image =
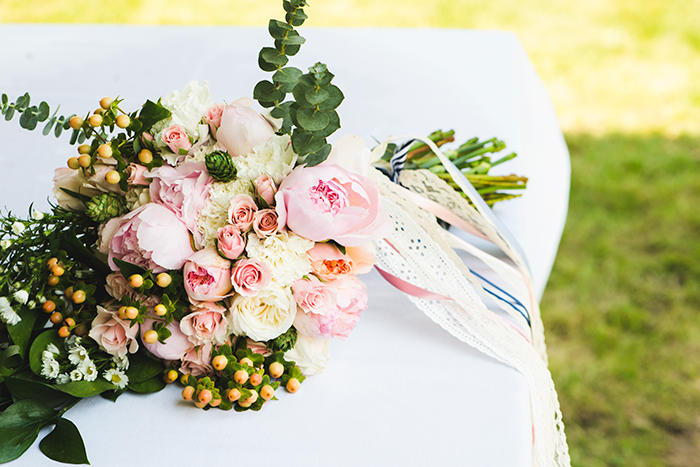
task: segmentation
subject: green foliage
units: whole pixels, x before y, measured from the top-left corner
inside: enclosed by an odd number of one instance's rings
[[[15,403],[0,414],[0,463],[5,463],[19,458],[35,441],[41,428],[50,424],[56,418],[56,412],[42,403],[34,400],[23,400]]]
[[[12,120],[16,115],[20,115],[19,122],[21,127],[27,130],[32,131],[36,129],[39,123],[48,122],[44,126],[42,132],[44,136],[48,135],[53,128],[56,137],[60,137],[63,131],[70,128],[68,121],[72,117],[56,116],[60,106],[56,110],[53,115],[50,115],[50,108],[48,104],[42,101],[38,106],[30,106],[31,99],[28,92],[23,95],[18,97],[14,102],[10,102],[7,94],[2,94],[0,102],[0,112],[4,117],[6,121]],[[71,144],[75,144],[78,139],[77,133],[74,132],[75,139],[71,138]]]
[[[58,462],[74,464],[89,464],[84,444],[80,434],[76,426],[69,420],[62,418],[57,418],[54,430],[40,442],[40,449],[46,456]]]
[[[214,180],[218,182],[228,182],[234,179],[237,173],[237,169],[233,163],[232,157],[227,151],[214,151],[206,155],[205,161],[207,170]]]
[[[293,349],[296,343],[297,339],[297,331],[293,326],[284,333],[276,338],[272,340],[267,342],[268,348],[274,352],[287,352]]]

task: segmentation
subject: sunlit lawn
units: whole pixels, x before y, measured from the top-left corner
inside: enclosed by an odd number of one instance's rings
[[[542,306],[547,333],[552,373],[559,389],[574,464],[582,466],[696,466],[700,455],[698,419],[700,415],[700,318],[700,209],[700,27],[700,4],[695,0],[592,0],[574,3],[569,0],[498,1],[430,0],[313,0],[308,12],[311,26],[445,27],[503,29],[517,32],[552,96],[571,151],[573,173],[569,217],[561,248]],[[107,23],[264,25],[270,17],[282,17],[281,0],[247,1],[201,0],[135,0],[106,2],[78,0],[0,0],[0,22],[103,22]],[[498,66],[497,59],[481,66]]]

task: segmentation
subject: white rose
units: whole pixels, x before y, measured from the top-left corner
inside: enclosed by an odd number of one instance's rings
[[[198,81],[192,81],[183,88],[182,92],[174,91],[161,99],[161,104],[166,108],[172,112],[172,121],[176,124],[182,125],[190,136],[201,136],[200,131],[199,124],[208,109],[213,105],[213,101],[209,91],[208,82],[205,81],[203,86],[199,86]]]
[[[324,370],[328,365],[330,358],[330,339],[315,339],[299,334],[298,335],[297,341],[293,349],[285,353],[284,357],[288,360],[294,361],[304,376],[311,376]]]
[[[229,318],[229,326],[234,334],[247,336],[256,341],[266,341],[277,337],[285,332],[291,327],[297,312],[297,306],[289,288],[271,287],[260,291],[254,297],[236,296],[231,306]]]
[[[260,175],[267,174],[274,179],[276,185],[278,186],[287,175],[293,170],[298,157],[293,151],[289,135],[275,135],[268,141],[253,148],[253,152],[245,156],[234,157],[233,160],[237,170],[237,176],[251,180],[257,179]]]

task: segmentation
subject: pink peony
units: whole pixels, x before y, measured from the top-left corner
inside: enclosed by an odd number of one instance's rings
[[[128,353],[135,353],[138,349],[138,341],[135,339],[139,328],[137,325],[131,326],[129,321],[124,321],[119,318],[116,311],[106,309],[98,305],[97,308],[97,315],[93,321],[88,336],[96,341],[101,349],[113,356],[123,357]]]
[[[253,227],[256,234],[262,238],[271,236],[277,233],[279,229],[278,222],[278,215],[274,209],[263,209],[254,213]]]
[[[346,170],[338,165],[323,165],[313,167],[297,167],[281,184],[275,198],[277,202],[276,208],[280,218],[280,225],[285,225],[298,235],[316,241],[334,240],[343,246],[359,246],[377,238],[381,238],[389,234],[391,228],[388,216],[381,211],[379,203],[379,192],[375,184],[367,178]]]
[[[143,336],[145,332],[152,329],[155,322],[154,319],[146,318],[141,326],[141,336],[144,347],[150,352],[157,357],[166,360],[179,360],[194,347],[186,335],[181,332],[178,320],[174,321],[167,325],[167,329],[171,332],[171,336],[165,339],[164,343],[157,342],[153,344],[143,343]]]
[[[127,183],[130,185],[140,185],[147,186],[151,183],[145,179],[145,174],[148,169],[143,165],[131,163],[126,169],[126,172],[128,176]]]
[[[196,377],[214,373],[211,364],[211,357],[212,345],[211,343],[194,347],[187,352],[182,359],[182,364],[179,369],[182,374],[190,374]]]
[[[216,138],[218,128],[221,126],[221,119],[225,108],[225,104],[213,104],[207,111],[204,117],[209,126],[212,135]]]
[[[366,308],[367,302],[366,286],[354,275],[350,275],[327,283],[338,290],[336,305],[323,315],[310,312],[297,313],[294,323],[295,328],[303,335],[314,338],[333,338],[346,339],[359,321],[361,312]]]
[[[217,245],[220,252],[227,258],[233,260],[237,259],[245,249],[245,242],[238,228],[233,225],[227,225],[217,229]]]
[[[161,139],[169,148],[174,154],[179,154],[181,149],[185,152],[189,151],[192,147],[192,143],[183,126],[174,124],[165,129],[162,134]]]
[[[148,203],[120,218],[111,219],[103,228],[101,234],[101,251],[108,255],[108,264],[114,272],[119,269],[114,262],[115,258],[158,272],[180,269],[188,258],[193,253],[187,228],[171,211],[160,205]]]
[[[307,252],[312,267],[315,274],[327,281],[335,279],[353,273],[353,261],[349,255],[341,253],[336,247],[329,243],[317,243],[312,249]]]
[[[214,247],[210,247],[199,251],[192,255],[186,263],[183,270],[185,290],[192,300],[201,301],[213,301],[222,300],[232,288],[230,272],[231,262],[221,257]]]
[[[227,309],[213,302],[200,302],[190,308],[191,312],[184,317],[180,322],[180,330],[188,337],[189,341],[196,345],[201,345],[207,343],[223,344],[227,336],[227,322],[224,314]]]
[[[189,162],[175,168],[165,165],[148,172],[144,176],[154,179],[150,185],[150,194],[152,202],[165,206],[177,215],[185,224],[189,230],[194,236],[196,245],[201,246],[202,235],[197,226],[197,218],[200,211],[206,206],[209,194],[209,190],[212,180],[209,176],[204,162]]]
[[[330,282],[324,283],[314,276],[310,276],[310,280],[302,279],[295,281],[292,287],[294,299],[304,312],[319,315],[324,315],[336,305],[338,291]]]
[[[223,145],[231,155],[238,156],[244,156],[252,152],[253,148],[266,142],[274,136],[274,130],[270,123],[254,110],[249,107],[252,105],[252,100],[245,98],[241,98],[231,103],[225,110],[221,118],[221,124],[217,131],[217,139],[221,145]]]
[[[253,223],[254,215],[257,210],[257,206],[254,201],[249,195],[239,194],[231,201],[228,213],[229,222],[239,228],[243,232],[249,230]]]
[[[259,198],[266,202],[268,206],[274,206],[274,197],[277,191],[277,189],[273,179],[268,174],[264,174],[256,178],[254,182],[256,192]]]
[[[267,265],[261,261],[253,259],[244,259],[237,262],[231,276],[231,281],[236,292],[241,295],[249,297],[256,295],[258,291],[268,286],[271,280],[271,273]]]

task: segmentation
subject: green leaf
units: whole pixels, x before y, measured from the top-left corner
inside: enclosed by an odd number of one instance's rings
[[[341,90],[337,87],[333,85],[327,85],[322,88],[328,92],[328,98],[323,101],[319,105],[320,110],[327,111],[333,110],[337,108],[342,102],[344,100],[344,96]]]
[[[31,116],[31,112],[27,111],[25,111],[21,116],[19,122],[21,127],[25,129],[29,129],[29,123]]]
[[[270,72],[274,71],[278,68],[275,64],[269,63],[264,59],[262,53],[263,55],[264,48],[259,54],[258,58],[258,62],[259,68],[263,70],[264,71]]]
[[[61,407],[75,400],[74,397],[61,391],[56,390],[54,386],[35,380],[11,376],[6,376],[5,382],[15,401],[28,399],[40,401],[50,407],[55,408]]]
[[[50,132],[57,119],[57,117],[53,116],[47,123],[44,127],[42,134],[46,137]]]
[[[257,83],[254,89],[253,95],[254,99],[259,101],[270,102],[274,102],[282,100],[284,96],[282,94],[275,86],[274,84],[268,81],[261,81]]]
[[[119,396],[120,397],[125,391],[126,393],[126,389],[115,389],[117,390],[106,391],[101,393],[100,396],[104,398],[113,402],[116,402]]]
[[[314,105],[318,104],[325,100],[329,97],[329,92],[322,88],[315,89],[317,88],[311,88],[305,92],[305,97],[308,102]]]
[[[171,112],[161,105],[148,100],[143,106],[137,118],[142,125],[140,132],[142,133],[148,131],[155,124],[171,116]]]
[[[120,271],[125,278],[128,278],[133,275],[138,274],[144,276],[148,275],[148,270],[134,264],[121,260],[117,258],[113,258],[113,260],[116,265],[120,270]]]
[[[129,379],[129,384],[130,388],[136,383],[140,383],[148,380],[156,376],[161,377],[165,367],[162,362],[148,357],[143,352],[139,352],[129,357],[130,363],[129,368],[126,372]]]
[[[283,6],[286,12],[289,13],[290,13],[294,12],[295,8],[288,0],[284,0],[283,2]]]
[[[299,46],[305,43],[306,41],[305,37],[300,36],[298,32],[293,31],[288,34],[287,38],[282,39],[282,44],[286,46],[294,46]],[[285,52],[286,48],[285,46]]]
[[[326,138],[340,128],[340,120],[338,115],[336,111],[328,112],[329,120],[328,125],[321,130],[312,132],[315,137],[322,138]]]
[[[54,132],[56,138],[60,137],[63,131],[63,126],[66,121],[64,117],[62,116],[60,117],[59,117],[56,123],[55,129]]]
[[[85,448],[84,443],[78,429],[72,421],[62,418],[58,418],[54,430],[41,441],[39,446],[42,452],[49,458],[58,462],[73,464],[89,464]]]
[[[309,131],[316,131],[321,130],[327,126],[329,122],[329,116],[327,112],[317,111],[310,109],[302,108],[297,111],[297,119],[301,127]]]
[[[286,21],[291,23],[295,27],[301,26],[308,17],[300,8],[294,13],[287,13],[285,16]]]
[[[99,376],[97,379],[91,382],[87,381],[83,381],[71,382],[56,386],[57,389],[73,396],[81,398],[90,397],[109,390],[114,390],[115,386]]]
[[[271,19],[268,26],[268,30],[271,36],[275,39],[284,39],[288,32],[294,30],[291,26],[284,22],[272,19]]]
[[[63,348],[64,339],[59,336],[57,330],[52,329],[45,331],[35,338],[31,346],[29,353],[29,362],[31,370],[36,375],[41,376],[42,366],[42,353],[51,342],[61,351]]]
[[[8,376],[12,374],[15,370],[23,364],[23,360],[20,354],[20,349],[18,345],[10,345],[4,350],[0,356],[0,375],[4,376]]]
[[[289,56],[293,56],[296,55],[299,51],[301,47],[300,45],[284,45],[285,49],[284,50],[285,55]],[[274,44],[276,50],[281,50],[283,45],[282,40],[275,40]],[[269,70],[272,71],[274,70]]]
[[[135,392],[147,394],[148,393],[154,393],[160,391],[165,388],[166,384],[163,380],[162,375],[157,375],[145,381],[133,384],[130,381],[129,389]]]
[[[296,83],[301,76],[303,75],[302,71],[294,67],[286,67],[280,69],[274,74],[272,78],[274,82],[281,83]]]
[[[43,122],[47,120],[49,118],[50,112],[50,108],[48,104],[44,101],[42,101],[39,106],[39,112],[37,116],[39,122]]]
[[[11,326],[7,326],[8,331],[13,343],[19,346],[21,358],[24,358],[27,353],[34,324],[36,320],[38,311],[21,309],[17,314],[21,317],[21,321],[15,325]]]
[[[56,412],[42,403],[34,400],[23,400],[14,403],[0,415],[0,463],[5,463],[19,458],[35,441],[41,428],[51,423],[56,418]]]
[[[10,121],[13,117],[15,112],[15,108],[12,106],[10,106],[5,113],[5,119],[6,121]]]
[[[319,150],[315,152],[309,154],[305,160],[307,167],[312,167],[317,165],[325,161],[330,153],[332,148],[330,144],[326,144]]]
[[[318,138],[311,133],[300,129],[295,129],[295,130],[292,136],[292,142],[294,151],[298,154],[307,154],[321,149],[326,142],[324,138]]]
[[[288,58],[283,54],[277,50],[272,48],[263,48],[260,55],[267,63],[280,66],[284,66],[288,62]]]
[[[17,98],[16,101],[16,106],[18,111],[22,112],[29,106],[30,102],[31,99],[29,94],[25,93],[24,95]]]

